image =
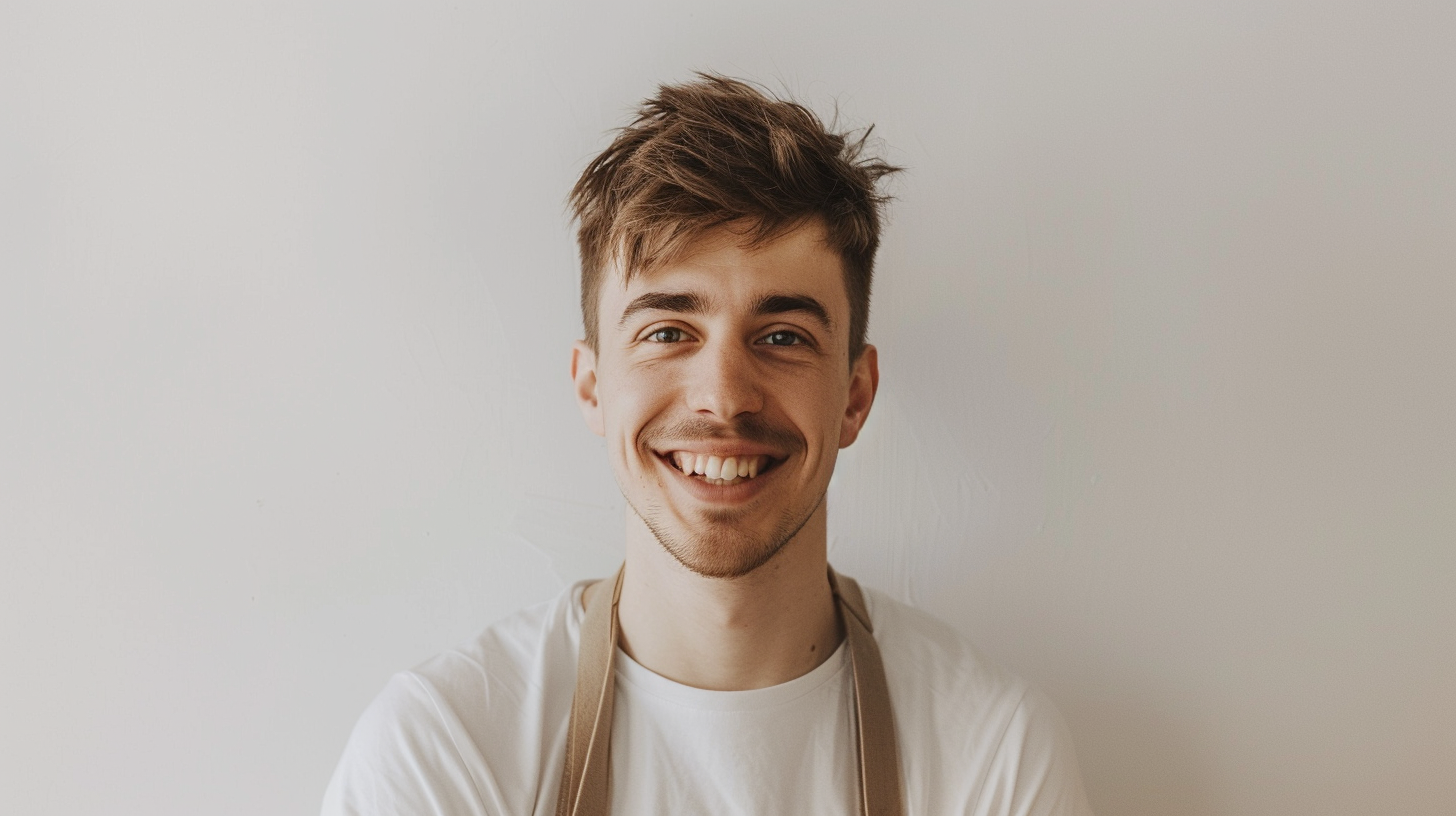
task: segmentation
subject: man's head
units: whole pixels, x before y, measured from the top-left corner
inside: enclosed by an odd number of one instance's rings
[[[572,372],[583,413],[591,429],[606,438],[615,476],[637,519],[678,562],[703,576],[742,576],[764,564],[804,530],[823,538],[823,498],[839,450],[855,440],[871,407],[878,381],[877,354],[864,340],[870,274],[878,233],[876,179],[894,168],[856,159],[861,145],[831,134],[804,108],[765,97],[746,85],[713,76],[686,86],[664,87],[616,142],[588,168],[572,195],[581,220],[583,303],[588,338],[574,348]]]
[[[863,154],[868,130],[858,137],[830,132],[812,112],[797,103],[772,98],[742,81],[701,73],[697,82],[660,86],[658,95],[643,102],[634,121],[586,168],[569,197],[579,227],[582,312],[587,345],[597,348],[599,296],[603,280],[615,266],[627,279],[670,262],[704,234],[730,223],[741,225],[746,243],[756,246],[816,218],[824,225],[828,245],[840,256],[850,305],[850,359],[857,358],[866,338],[874,257],[879,243],[880,209],[887,199],[876,191],[878,179],[899,169]]]

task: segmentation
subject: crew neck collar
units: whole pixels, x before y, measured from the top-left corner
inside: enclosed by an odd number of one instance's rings
[[[696,688],[663,677],[639,663],[619,647],[616,651],[616,674],[619,681],[645,693],[675,705],[691,709],[741,712],[770,709],[793,702],[815,691],[825,684],[834,680],[849,668],[847,638],[842,640],[831,656],[806,674],[777,685],[751,690],[727,691]],[[570,614],[578,632],[583,613],[581,606],[582,591],[592,581],[586,580],[573,585],[568,594]]]

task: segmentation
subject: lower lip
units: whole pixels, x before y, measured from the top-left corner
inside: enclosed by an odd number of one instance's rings
[[[732,485],[714,485],[699,477],[685,474],[661,457],[654,455],[662,467],[696,498],[705,502],[721,504],[741,504],[751,499],[764,489],[764,482],[772,477],[777,473],[782,462],[775,463],[775,466],[755,477]]]

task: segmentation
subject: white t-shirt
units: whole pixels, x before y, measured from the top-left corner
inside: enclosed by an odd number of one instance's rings
[[[491,626],[474,640],[393,677],[357,723],[325,796],[324,815],[554,816],[575,679],[583,581],[550,602],[526,609]],[[856,814],[858,805],[852,682],[847,647],[804,676],[770,688],[730,692],[690,688],[652,673],[619,650],[612,745],[612,813],[626,816],[705,814]],[[989,662],[947,625],[866,587],[866,603],[885,665],[899,744],[907,815],[1090,816],[1070,742],[1050,702]]]

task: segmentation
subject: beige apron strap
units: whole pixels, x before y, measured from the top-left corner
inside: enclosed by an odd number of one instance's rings
[[[577,679],[568,728],[565,765],[558,795],[557,816],[607,816],[609,809],[611,732],[615,689],[614,659],[618,640],[618,607],[624,570],[620,568],[610,585],[605,581],[595,583],[581,623]]]
[[[620,599],[623,571],[619,570],[613,581],[613,592],[608,596],[605,582],[599,582],[587,605],[582,624],[576,688],[568,728],[565,766],[558,795],[557,816],[607,816],[610,805],[610,747],[614,693],[614,659],[618,640],[617,605]],[[856,705],[859,791],[863,816],[904,816],[897,743],[884,669],[862,593],[856,581],[829,570],[829,578],[845,629],[851,658]]]
[[[831,586],[838,601],[849,644],[853,672],[858,728],[857,738],[862,811],[865,816],[903,816],[903,806],[897,741],[888,687],[880,652],[874,639],[872,626],[860,587],[854,579],[838,574],[831,569],[829,573]]]

